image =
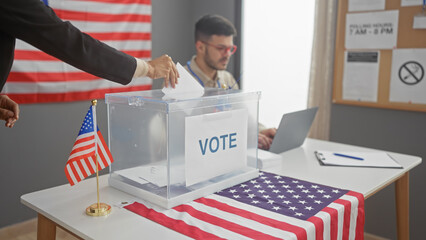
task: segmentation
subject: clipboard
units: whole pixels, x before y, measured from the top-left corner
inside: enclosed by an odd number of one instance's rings
[[[328,151],[315,151],[315,155],[321,165],[330,166],[358,167],[386,168],[395,168],[399,169],[403,168],[395,159],[391,157],[388,153],[379,151],[377,152],[344,152],[340,151],[336,152]]]

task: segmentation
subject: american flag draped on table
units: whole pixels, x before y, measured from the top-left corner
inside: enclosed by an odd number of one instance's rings
[[[114,161],[108,147],[98,127],[95,135],[94,122],[96,122],[96,114],[95,107],[91,106],[86,115],[71,152],[65,167],[65,174],[71,186],[79,182],[85,178],[96,172],[96,154],[98,154],[98,170],[101,170],[109,165]]]
[[[313,183],[265,172],[261,172],[259,177],[219,192],[170,209],[163,209],[147,202],[135,202],[124,207],[133,212],[192,238],[197,239],[294,239],[300,240],[305,239],[313,240],[330,239],[363,239],[364,221],[364,200],[363,195],[352,191],[344,190]]]
[[[105,80],[79,70],[49,55],[22,41],[17,40],[15,50],[15,56],[13,65],[7,81],[4,87],[3,92],[19,103],[71,101],[104,98],[105,93],[144,90],[150,89],[153,81],[148,78],[138,78],[125,86]],[[107,44],[132,56],[146,60],[151,59],[151,0],[122,0],[118,1],[106,0],[44,0],[55,12],[60,18],[71,23],[82,31]]]

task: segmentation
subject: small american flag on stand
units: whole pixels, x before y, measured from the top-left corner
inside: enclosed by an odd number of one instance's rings
[[[298,240],[347,239],[363,239],[364,221],[364,198],[362,194],[351,191],[326,186],[265,172],[261,172],[259,177],[219,192],[170,209],[163,209],[145,201],[135,202],[124,207],[133,212],[194,239],[291,239]]]
[[[95,109],[94,111],[95,106],[91,106],[86,115],[78,135],[71,152],[65,167],[65,174],[70,184],[73,185],[79,182],[85,178],[96,172],[96,147],[97,145],[98,163],[98,171],[110,165],[113,161],[113,158],[103,137],[98,127],[95,135],[94,122],[96,122]]]

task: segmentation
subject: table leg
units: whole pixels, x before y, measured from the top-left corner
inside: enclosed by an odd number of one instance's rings
[[[396,211],[397,221],[397,232],[398,240],[409,240],[409,173],[407,172],[400,178],[396,181],[395,186]]]
[[[56,236],[56,226],[55,222],[52,221],[41,214],[38,214],[37,236],[37,240],[55,240]]]

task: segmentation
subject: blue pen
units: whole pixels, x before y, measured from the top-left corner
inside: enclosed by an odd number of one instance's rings
[[[345,155],[346,154],[332,153],[336,156],[337,156],[349,158],[357,160],[365,160],[362,158],[353,156]]]

